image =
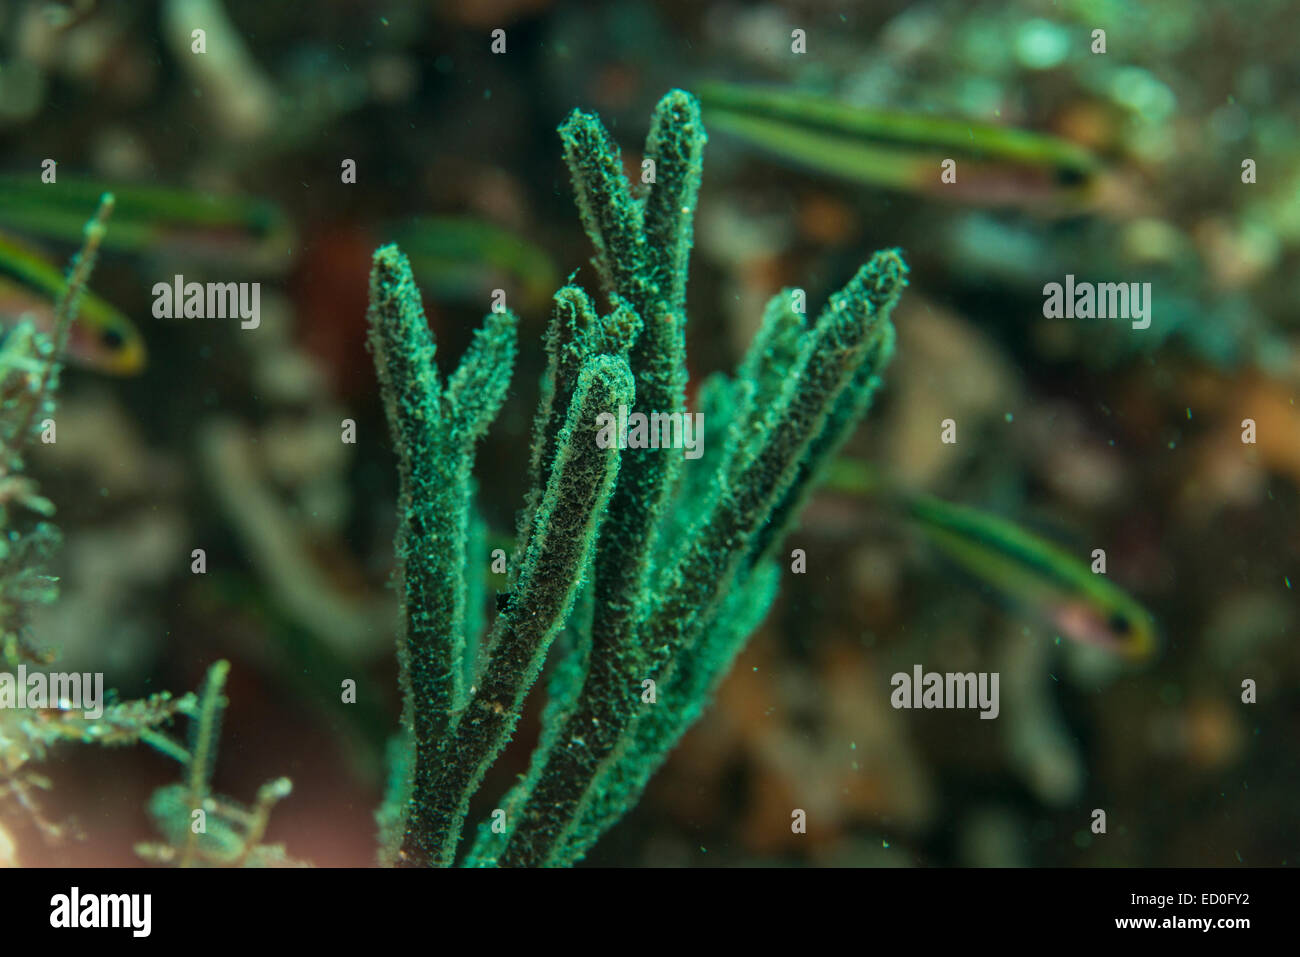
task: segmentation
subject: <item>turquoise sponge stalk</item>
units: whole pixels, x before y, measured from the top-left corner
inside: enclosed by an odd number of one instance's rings
[[[712,439],[696,460],[673,448],[624,448],[599,441],[598,418],[623,411],[668,417],[685,415],[686,277],[705,135],[695,97],[676,89],[659,101],[645,147],[647,177],[635,191],[624,177],[618,149],[596,116],[575,111],[559,131],[609,311],[603,315],[585,290],[570,284],[556,293],[546,340],[548,359],[532,435],[529,478],[510,578],[479,666],[465,659],[479,644],[465,635],[466,538],[471,528],[472,451],[505,397],[514,351],[514,318],[490,315],[459,368],[443,386],[432,363],[434,350],[405,260],[393,246],[375,253],[370,333],[403,478],[397,552],[406,631],[398,646],[406,708],[387,802],[380,813],[385,862],[445,866],[454,863],[470,799],[511,735],[551,645],[562,634],[540,738],[527,775],[500,800],[463,861],[473,866],[571,865],[636,802],[650,777],[703,709],[776,595],[781,567],[773,558],[824,468],[866,413],[895,345],[890,313],[906,282],[907,267],[897,249],[877,253],[808,326],[789,289],[774,298],[735,379],[712,375],[699,393]]]

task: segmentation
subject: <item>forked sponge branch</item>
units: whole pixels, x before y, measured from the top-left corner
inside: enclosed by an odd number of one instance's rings
[[[627,183],[616,146],[596,116],[575,111],[559,131],[610,312],[602,317],[586,292],[572,284],[557,292],[546,344],[548,355],[509,590],[490,632],[482,668],[467,667],[466,584],[484,571],[469,566],[465,544],[473,521],[472,452],[505,398],[514,352],[514,318],[491,314],[464,360],[444,386],[433,364],[434,347],[406,260],[393,245],[376,252],[371,284],[370,337],[399,462],[401,493],[396,553],[404,627],[398,646],[405,706],[387,799],[380,816],[385,863],[444,866],[454,864],[470,800],[512,734],[525,699],[559,633],[565,632],[529,774],[504,797],[463,861],[471,865],[563,866],[575,863],[637,800],[649,778],[705,707],[730,664],[775,598],[780,571],[772,556],[825,467],[865,414],[893,351],[892,307],[906,284],[907,267],[897,249],[877,253],[807,327],[789,289],[776,296],[736,377],[712,376],[700,392],[715,442],[698,460],[668,448],[621,447],[597,442],[597,419],[622,407],[666,417],[685,413],[686,274],[705,135],[695,97],[675,89],[656,108],[644,153],[654,171],[646,192]]]

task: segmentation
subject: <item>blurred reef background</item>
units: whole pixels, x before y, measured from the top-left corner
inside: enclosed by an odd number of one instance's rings
[[[726,82],[796,92],[862,108],[1035,131],[1087,150],[1099,169],[1087,195],[1048,196],[1067,181],[1049,156],[991,171],[997,191],[898,188],[868,163],[854,176],[790,159],[710,120],[688,296],[689,402],[706,374],[734,366],[777,290],[800,286],[814,312],[877,248],[902,247],[911,283],[896,312],[897,355],[871,415],[848,451],[903,486],[1001,514],[1080,553],[1105,548],[1109,575],[1155,615],[1164,645],[1154,661],[1135,667],[1067,641],[928,549],[884,505],[823,491],[786,547],[807,551],[807,574],[784,574],[779,599],[705,716],[587,863],[609,865],[1280,865],[1300,860],[1300,68],[1296,4],[1103,0],[837,3],[470,1],[288,4],[206,0],[125,3],[0,1],[0,225],[65,261],[94,202],[79,205],[69,230],[54,190],[113,188],[120,199],[91,287],[128,320],[148,355],[131,376],[90,350],[62,376],[57,443],[33,450],[28,464],[61,527],[60,598],[32,620],[32,638],[68,670],[101,671],[125,699],[196,688],[214,660],[231,660],[217,788],[241,795],[282,774],[294,780],[266,835],[315,865],[373,864],[385,742],[398,725],[392,551],[398,476],[364,334],[370,253],[394,240],[410,255],[445,371],[464,350],[499,288],[521,320],[515,384],[475,469],[493,545],[507,548],[523,486],[550,296],[567,278],[597,287],[555,128],[574,107],[599,112],[635,175],[649,110],[664,92]],[[136,865],[133,844],[152,836],[145,805],[176,771],[153,751],[63,747],[45,765],[44,813],[82,836],[49,843],[22,813],[0,802],[0,858],[28,864]],[[1001,672],[1001,717],[891,709],[890,676],[919,662],[928,670]],[[1065,278],[1152,283],[1152,324],[1043,318],[1042,286]],[[153,319],[153,285],[179,274],[196,281],[261,282],[261,321]],[[483,817],[526,767],[542,695],[535,692],[517,739],[491,773],[471,816]],[[124,188],[175,189],[133,223]],[[358,704],[338,703],[343,679],[358,681]],[[808,811],[808,834],[791,833],[791,808]],[[1108,833],[1090,833],[1092,808],[1107,810]],[[40,183],[44,160],[56,160],[59,186]],[[207,550],[207,574],[191,574],[193,548]],[[946,418],[959,423],[955,446],[938,440]],[[1258,703],[1242,704],[1242,680],[1258,683]],[[192,28],[206,30],[206,54],[192,53]],[[358,441],[340,442],[340,422],[351,418]],[[1245,418],[1257,423],[1257,443],[1241,442]]]

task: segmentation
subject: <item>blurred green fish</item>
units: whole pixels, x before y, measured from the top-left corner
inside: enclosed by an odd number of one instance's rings
[[[825,487],[842,492],[885,498],[895,503],[932,544],[972,575],[985,582],[1076,641],[1102,647],[1133,662],[1149,659],[1157,649],[1157,630],[1153,617],[1123,590],[1066,551],[1008,521],[976,509],[893,488],[868,465],[841,458],[829,466]]]
[[[866,184],[989,205],[1057,206],[1068,208],[1086,205],[1096,194],[1102,166],[1091,152],[1076,144],[1048,135],[969,121],[853,107],[835,101],[805,94],[718,83],[703,85],[699,95],[708,129],[727,131],[784,158],[814,169]],[[941,182],[942,162],[947,159],[956,160],[956,182]]]
[[[220,262],[235,262],[274,271],[288,261],[293,241],[292,227],[279,207],[269,201],[241,196],[227,196],[170,187],[139,185],[119,185],[59,176],[56,183],[45,184],[31,173],[0,175],[0,225],[34,236],[73,243],[80,241],[85,209],[94,206],[102,192],[110,191],[118,198],[113,227],[105,238],[105,248],[135,253],[148,253]]]
[[[508,230],[485,221],[469,217],[418,217],[393,224],[385,233],[384,242],[397,242],[408,257],[415,276],[434,298],[485,304],[495,282],[509,278],[518,281],[518,289],[529,309],[547,304],[558,282],[555,266],[546,251]]]
[[[36,250],[0,233],[0,325],[7,330],[24,315],[31,316],[38,329],[53,331],[55,304],[68,286],[64,272]],[[135,375],[143,369],[146,358],[144,341],[130,320],[107,302],[87,290],[82,295],[76,319],[69,331],[66,357],[74,362],[116,375]]]

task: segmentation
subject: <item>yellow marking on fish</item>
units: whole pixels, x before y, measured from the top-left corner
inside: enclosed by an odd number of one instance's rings
[[[76,363],[115,375],[135,375],[143,369],[147,359],[144,340],[129,319],[109,303],[87,290],[82,294],[76,319],[69,333],[67,358]],[[54,305],[68,285],[65,275],[38,251],[10,237],[0,234],[0,324],[10,326],[24,315],[31,317],[37,327],[45,331],[53,331]]]
[[[1102,647],[1131,661],[1147,660],[1158,650],[1158,632],[1153,616],[1124,590],[1066,550],[1031,533],[1012,522],[984,511],[896,488],[863,463],[842,459],[832,462],[825,482],[828,488],[886,500],[895,506],[932,544],[969,573],[1035,613],[1075,641]]]

